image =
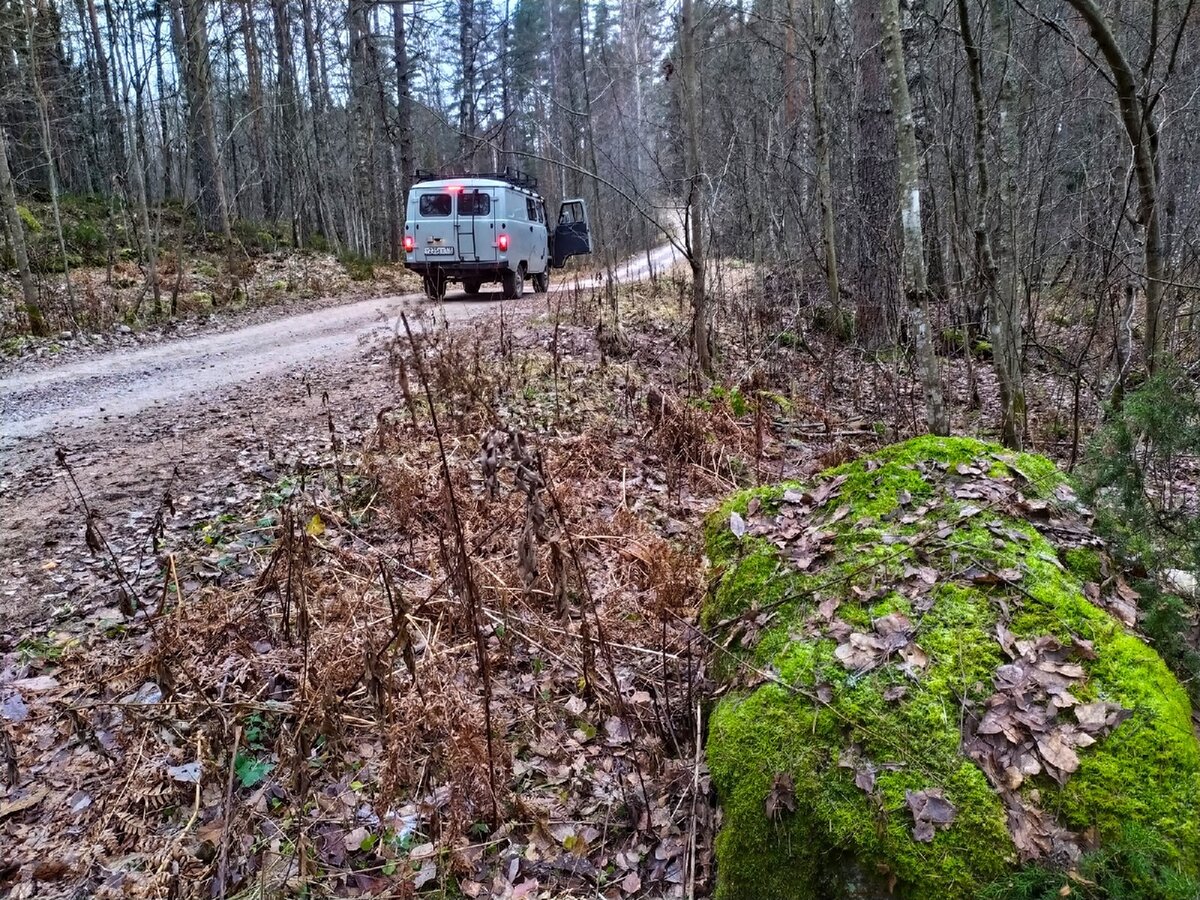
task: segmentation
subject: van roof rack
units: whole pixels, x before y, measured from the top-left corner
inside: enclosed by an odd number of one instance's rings
[[[417,169],[414,176],[414,183],[432,180],[451,178],[473,178],[490,179],[504,181],[516,187],[536,190],[538,186],[538,179],[518,169],[507,167],[501,172],[473,172],[451,167],[446,167],[439,171],[424,169]]]

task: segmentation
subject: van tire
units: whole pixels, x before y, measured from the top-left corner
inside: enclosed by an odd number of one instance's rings
[[[514,270],[506,270],[502,275],[503,297],[510,300],[520,299],[524,291],[525,275],[525,267],[523,263]]]
[[[445,275],[440,271],[434,270],[423,275],[423,284],[426,295],[428,299],[439,302],[444,300],[447,282]]]
[[[463,288],[466,295],[474,297],[479,295],[481,291],[482,281],[479,279],[468,279],[463,281]]]
[[[550,272],[548,266],[543,272],[534,274],[532,279],[534,287],[536,293],[543,294],[548,292],[550,284]]]

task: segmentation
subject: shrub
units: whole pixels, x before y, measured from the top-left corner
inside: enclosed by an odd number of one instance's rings
[[[1081,472],[1082,496],[1096,508],[1096,526],[1132,569],[1150,572],[1181,567],[1193,570],[1200,568],[1200,511],[1191,492],[1192,476],[1189,465],[1200,453],[1200,405],[1193,382],[1177,369],[1167,369],[1151,377],[1138,389],[1128,394],[1119,408],[1110,408],[1107,420],[1091,439]],[[1200,609],[1197,597],[1182,597],[1169,593],[1147,578],[1136,583],[1141,595],[1141,626],[1151,643],[1187,687],[1194,701],[1200,702],[1200,651],[1190,641]]]
[[[1138,389],[1128,394],[1120,407],[1109,409],[1107,420],[1090,442],[1081,473],[1083,498],[1096,506],[1098,521],[1108,536],[1127,554],[1148,569],[1181,566],[1200,566],[1200,514],[1188,489],[1191,478],[1186,465],[1200,453],[1200,406],[1193,383],[1177,369],[1169,369],[1152,376]]]
[[[339,256],[339,261],[349,276],[354,281],[367,281],[374,277],[374,263],[371,258],[357,254],[347,252]]]

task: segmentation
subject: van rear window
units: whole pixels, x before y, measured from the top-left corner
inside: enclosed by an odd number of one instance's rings
[[[486,216],[490,214],[491,199],[489,195],[478,191],[464,192],[459,195],[459,216]]]
[[[437,194],[422,194],[419,201],[419,209],[421,217],[442,217],[451,215],[452,199],[450,194],[439,193]]]

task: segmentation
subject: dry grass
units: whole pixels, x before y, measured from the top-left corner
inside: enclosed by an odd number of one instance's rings
[[[605,298],[585,291],[558,296],[526,321],[507,319],[458,330],[434,329],[409,342],[401,329],[391,352],[395,394],[360,447],[341,448],[331,416],[332,447],[317,466],[293,474],[295,487],[269,519],[274,537],[264,549],[239,551],[258,575],[220,587],[190,575],[183,558],[165,558],[154,601],[140,615],[49,662],[5,657],[15,674],[54,678],[20,688],[29,717],[9,724],[17,773],[0,803],[9,896],[345,896],[694,896],[709,891],[713,812],[699,741],[705,684],[703,642],[693,625],[704,587],[697,527],[712,503],[739,484],[802,476],[911,430],[917,390],[908,374],[813,333],[791,311],[725,332],[724,390],[699,392],[689,364],[676,282],[664,280],[624,294],[632,355],[603,363],[593,331]],[[800,333],[804,346],[738,338],[745,328],[759,336]],[[246,528],[262,528],[263,506],[246,511]]]

